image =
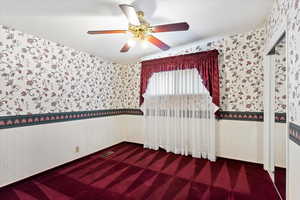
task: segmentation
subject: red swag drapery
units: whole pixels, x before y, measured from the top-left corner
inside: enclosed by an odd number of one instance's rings
[[[196,68],[203,81],[204,86],[207,88],[212,98],[213,103],[218,106],[220,106],[219,81],[218,56],[218,51],[216,50],[209,51],[183,55],[164,58],[145,61],[142,62],[141,74],[140,95],[140,105],[143,103],[144,99],[142,95],[146,92],[148,81],[153,73],[157,72],[179,70]]]

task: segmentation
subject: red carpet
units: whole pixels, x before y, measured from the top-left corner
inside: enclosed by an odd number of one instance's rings
[[[268,175],[263,169],[261,165],[252,164],[226,159],[219,159],[214,163],[206,160],[176,155],[162,150],[157,151],[145,149],[140,145],[128,143],[121,143],[110,148],[92,155],[14,184],[0,189],[0,200],[47,200],[51,199],[60,200],[67,200],[71,199],[80,200],[112,200],[151,199],[156,200],[181,199],[194,200],[192,199],[211,200],[279,200],[272,183]],[[113,154],[103,157],[103,153],[114,150]]]
[[[286,199],[286,170],[285,168],[275,167],[275,184],[278,189],[279,192],[283,199]]]

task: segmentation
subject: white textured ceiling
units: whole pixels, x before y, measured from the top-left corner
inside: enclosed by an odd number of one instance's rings
[[[243,32],[255,29],[263,24],[273,4],[273,0],[162,0],[54,0],[2,0],[0,8],[0,24],[8,25],[22,31],[63,44],[67,46],[109,59],[116,62],[125,63],[131,63],[136,62],[139,58],[150,54],[159,52],[159,49],[151,45],[145,49],[140,45],[135,46],[127,54],[118,52],[130,36],[125,34],[103,35],[91,35],[85,34],[89,30],[116,29],[127,29],[127,20],[117,5],[122,3],[133,4],[137,8],[144,11],[147,19],[152,25],[159,24],[180,22],[185,21],[190,24],[190,30],[186,32],[158,33],[154,35],[172,47],[211,37]]]

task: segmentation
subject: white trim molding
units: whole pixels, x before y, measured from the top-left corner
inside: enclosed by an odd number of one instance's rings
[[[275,116],[274,110],[275,88],[275,74],[273,66],[273,55],[267,55],[266,57],[265,55],[264,74],[264,151],[263,155],[264,165],[264,169],[270,172],[274,172],[274,136],[273,132],[274,134],[275,119],[274,114]]]

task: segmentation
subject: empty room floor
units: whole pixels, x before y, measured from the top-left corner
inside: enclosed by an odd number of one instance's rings
[[[76,199],[77,200],[102,200],[107,199],[111,200],[148,199],[162,200],[173,199],[184,199],[193,200],[193,199],[214,200],[279,200],[273,184],[268,175],[263,169],[261,165],[220,158],[216,162],[168,153],[163,150],[153,151],[155,150],[144,149],[141,145],[124,142],[111,147],[81,159],[72,162],[62,166],[0,189],[0,200],[47,200],[51,199],[60,200]]]

